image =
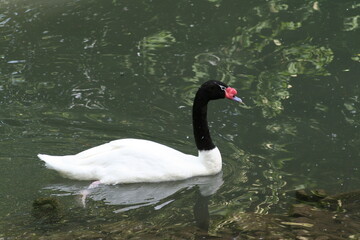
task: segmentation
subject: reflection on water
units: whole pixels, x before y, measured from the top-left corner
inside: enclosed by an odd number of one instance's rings
[[[4,0],[0,6],[0,189],[0,226],[13,226],[6,229],[9,236],[39,228],[40,224],[33,220],[29,209],[34,199],[54,195],[62,201],[67,212],[64,222],[58,223],[67,230],[88,224],[130,219],[124,226],[150,222],[159,227],[170,226],[193,226],[192,201],[196,219],[207,219],[205,212],[208,207],[210,222],[198,220],[200,226],[216,232],[219,222],[224,221],[234,212],[253,212],[262,213],[284,211],[291,199],[290,191],[302,186],[326,188],[330,192],[352,189],[359,184],[359,85],[358,81],[360,49],[358,42],[360,5],[354,1],[335,2],[330,0],[318,1],[275,0],[271,1],[159,1],[81,1]],[[195,185],[206,186],[200,182],[171,183],[167,188],[161,184],[155,187],[134,186],[104,186],[94,189],[88,200],[88,208],[84,209],[75,204],[73,195],[89,183],[70,181],[45,168],[36,158],[37,153],[46,151],[50,154],[72,154],[114,139],[130,137],[149,139],[191,154],[196,154],[192,138],[191,117],[192,99],[199,84],[209,79],[222,80],[236,88],[248,106],[242,107],[219,101],[210,104],[209,121],[212,135],[223,156],[223,185],[210,197],[194,197]],[[136,194],[137,187],[142,192],[152,194],[147,197]],[[120,205],[107,205],[116,198]],[[65,191],[70,195],[57,195]],[[0,229],[0,238],[5,236]]]
[[[190,189],[196,186],[198,187],[201,196],[209,196],[215,194],[218,189],[223,185],[222,172],[214,176],[193,178],[183,181],[152,183],[131,184],[117,185],[100,185],[89,190],[90,192],[87,197],[95,201],[102,201],[108,205],[118,205],[123,206],[113,212],[122,212],[141,207],[152,205],[156,211],[158,210],[175,200],[170,198],[174,194],[183,190]],[[49,190],[60,191],[60,194],[52,194],[56,196],[61,196],[65,193],[70,193],[74,195],[80,195],[84,188],[83,184],[79,185],[73,183],[72,185],[54,184],[43,188]]]

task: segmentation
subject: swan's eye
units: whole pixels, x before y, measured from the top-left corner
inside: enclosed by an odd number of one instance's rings
[[[226,91],[226,87],[221,85],[218,86],[222,89],[220,90]]]

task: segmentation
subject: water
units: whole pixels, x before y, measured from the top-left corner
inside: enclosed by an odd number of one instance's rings
[[[241,212],[274,213],[284,212],[293,200],[293,190],[301,187],[325,189],[330,192],[349,191],[359,187],[359,106],[359,75],[360,49],[359,44],[360,4],[356,1],[262,1],[118,1],[40,1],[2,0],[0,4],[0,191],[0,237],[20,236],[29,237],[29,232],[49,235],[63,231],[74,231],[79,228],[93,229],[100,224],[122,222],[124,226],[152,224],[153,230],[164,228],[171,234],[206,221],[206,214],[200,214],[207,204],[210,211],[210,232],[215,233],[219,224],[235,211]],[[211,102],[209,117],[212,136],[222,153],[224,162],[222,175],[207,179],[193,179],[184,182],[155,184],[141,184],[98,188],[87,200],[87,208],[82,208],[77,194],[90,183],[65,179],[47,168],[35,157],[39,153],[60,155],[72,154],[114,139],[130,137],[149,139],[172,147],[187,153],[196,154],[191,125],[191,107],[194,94],[198,86],[209,78],[221,80],[236,88],[247,105],[242,107],[227,101]],[[45,226],[32,216],[31,209],[35,198],[55,196],[64,208],[63,222],[55,226]],[[199,192],[205,187],[212,195],[204,200]]]

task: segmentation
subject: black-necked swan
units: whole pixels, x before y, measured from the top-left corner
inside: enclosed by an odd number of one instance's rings
[[[47,167],[55,170],[69,178],[80,180],[97,180],[97,183],[108,184],[130,183],[143,182],[157,182],[181,180],[197,176],[213,175],[219,173],[222,167],[222,160],[220,152],[217,147],[213,144],[209,131],[207,120],[207,105],[210,100],[226,98],[242,103],[242,100],[236,96],[237,92],[236,90],[219,81],[211,80],[202,84],[196,93],[193,105],[193,131],[196,144],[198,151],[198,156],[188,155],[166,146],[152,141],[139,139],[121,139],[112,141],[86,150],[75,155],[59,156],[54,156],[39,154],[38,157],[45,162]]]

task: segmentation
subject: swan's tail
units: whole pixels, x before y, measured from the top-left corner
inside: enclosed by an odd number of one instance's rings
[[[82,166],[78,166],[78,162],[79,162],[74,155],[60,156],[53,156],[42,154],[38,154],[39,159],[40,159],[45,162],[45,164],[47,168],[55,170],[61,174],[65,176],[73,179],[86,180],[93,180],[93,177],[91,177],[91,169],[88,168],[90,167]]]
[[[45,162],[46,166],[48,168],[56,170],[61,171],[62,168],[67,165],[65,162],[68,162],[71,156],[53,156],[42,154],[37,154],[38,158]]]

